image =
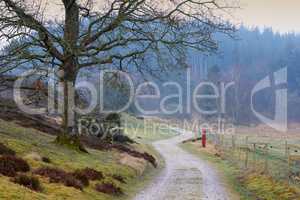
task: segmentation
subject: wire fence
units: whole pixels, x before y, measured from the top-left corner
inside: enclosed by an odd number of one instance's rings
[[[291,184],[300,185],[300,144],[300,138],[278,138],[243,135],[227,135],[209,134],[208,139],[219,151],[222,157],[243,170],[257,171],[258,172],[267,174],[276,180],[285,181]]]

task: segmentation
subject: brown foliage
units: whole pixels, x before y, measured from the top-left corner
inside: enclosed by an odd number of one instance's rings
[[[82,190],[84,184],[79,180],[71,174],[64,171],[64,170],[56,168],[42,167],[44,168],[40,168],[34,172],[36,174],[45,177],[49,178],[49,181],[53,183],[62,183],[66,186],[71,187]]]
[[[7,176],[12,177],[16,176],[17,172],[26,172],[30,171],[30,167],[28,163],[24,160],[23,159],[12,156],[3,156],[1,157],[0,158],[0,173],[3,175]]]
[[[11,179],[11,181],[18,184],[28,188],[34,191],[42,191],[42,189],[39,179],[37,177],[29,176],[22,174],[20,175],[19,175]]]
[[[104,178],[103,173],[93,169],[89,168],[83,168],[85,169],[77,170],[73,173],[76,174],[81,174],[79,175],[84,176],[89,180],[95,181],[96,180],[102,180]]]
[[[122,189],[118,187],[113,184],[109,183],[105,183],[101,184],[97,184],[96,186],[96,190],[99,192],[101,192],[107,194],[119,196],[123,194],[123,193]]]
[[[72,173],[73,178],[74,177],[81,182],[84,186],[88,186],[89,184],[89,180],[86,175],[86,174],[79,170],[76,170],[76,171]]]
[[[38,169],[34,172],[34,173],[41,176],[49,178],[50,182],[56,182],[54,183],[62,182],[68,175],[68,173],[63,170],[57,168],[43,167]]]
[[[72,176],[67,176],[63,182],[65,186],[70,187],[77,188],[75,189],[83,190],[83,186],[84,186],[82,182],[74,177]]]

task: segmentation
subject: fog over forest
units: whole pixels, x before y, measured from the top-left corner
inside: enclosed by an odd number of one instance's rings
[[[164,76],[160,76],[160,80],[153,78],[153,81],[159,84],[166,80],[180,83],[183,89],[186,89],[187,80],[186,76],[190,70],[192,88],[194,88],[201,82],[206,81],[221,82],[228,83],[233,81],[236,84],[227,90],[226,103],[226,111],[225,116],[239,123],[245,124],[258,122],[250,108],[251,92],[254,87],[259,81],[277,71],[286,68],[288,73],[288,116],[289,122],[300,121],[300,111],[298,106],[300,97],[300,81],[299,77],[300,73],[300,36],[296,34],[281,34],[273,32],[271,28],[267,28],[262,31],[257,28],[251,29],[242,26],[233,37],[218,35],[214,37],[219,43],[219,47],[216,53],[207,54],[205,55],[192,51],[188,53],[187,63],[188,71],[179,69],[168,73]],[[275,97],[275,91],[272,86],[261,91],[254,96],[255,109],[267,116],[271,117],[274,115]],[[177,93],[172,87],[164,88],[161,84],[162,96],[160,100],[147,101],[142,105],[147,109],[156,108],[163,96]],[[182,113],[177,113],[171,116],[190,119],[195,113],[187,113],[186,110]],[[217,101],[208,101],[201,104],[208,109],[213,109],[217,107]],[[166,103],[170,108],[175,107],[179,103],[175,98]],[[215,117],[212,115],[206,115],[202,117],[208,118]]]

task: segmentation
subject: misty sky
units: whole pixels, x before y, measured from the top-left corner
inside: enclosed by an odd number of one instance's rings
[[[300,33],[300,0],[240,0],[242,9],[237,11],[236,15],[237,19],[246,25],[251,26],[258,26],[262,27],[266,26],[271,27],[276,31],[285,32],[289,32],[294,31]]]
[[[262,28],[266,26],[267,27],[272,27],[276,31],[283,33],[288,32],[296,32],[300,33],[300,0],[219,0],[222,1],[228,2],[232,1],[236,2],[240,2],[241,9],[236,9],[232,14],[235,20],[233,20],[239,24],[242,23],[250,27],[254,26],[258,26]],[[58,4],[61,4],[61,0],[52,0],[50,1],[44,0],[41,1],[46,1],[51,4],[48,8],[51,10],[52,16],[64,14],[58,7]],[[106,2],[103,0],[93,0],[99,4]]]

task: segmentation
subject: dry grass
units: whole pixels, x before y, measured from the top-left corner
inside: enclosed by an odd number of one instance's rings
[[[142,175],[145,172],[147,165],[146,161],[143,159],[134,157],[127,154],[121,154],[120,159],[120,164],[127,166],[135,170],[138,175]]]
[[[262,200],[296,200],[300,199],[300,192],[299,187],[287,184],[286,179],[282,179],[276,174],[281,170],[287,170],[287,162],[284,162],[284,167],[281,167],[283,161],[271,156],[268,158],[269,162],[269,169],[268,173],[262,170],[264,166],[264,163],[260,169],[259,159],[265,160],[265,158],[260,156],[259,152],[253,152],[249,154],[249,168],[245,170],[244,162],[245,156],[241,154],[239,160],[237,159],[238,153],[234,149],[226,148],[224,152],[224,148],[216,148],[210,142],[205,149],[201,147],[201,142],[192,143],[184,144],[183,147],[193,153],[198,154],[201,158],[205,158],[216,165],[225,176],[227,180],[230,180],[231,188],[240,193],[241,197],[238,199],[253,200],[259,199]],[[269,141],[276,144],[276,139],[272,141],[272,137],[268,137]],[[261,141],[260,137],[254,137],[256,140]],[[227,143],[231,142],[229,137]],[[255,158],[255,162],[253,162],[253,158]],[[241,146],[241,143],[236,144]],[[257,153],[255,157],[253,155]]]
[[[16,152],[16,155],[25,159],[34,171],[42,167],[59,168],[69,173],[75,172],[77,170],[89,168],[103,173],[103,179],[90,181],[90,185],[84,188],[84,192],[73,187],[66,187],[72,185],[70,181],[64,185],[64,183],[50,183],[48,179],[39,175],[40,182],[44,191],[37,193],[26,187],[11,182],[9,177],[0,176],[0,199],[20,200],[18,199],[29,200],[33,199],[38,200],[74,199],[91,200],[107,200],[118,199],[118,197],[95,191],[95,184],[110,183],[123,190],[124,194],[121,199],[125,199],[130,195],[144,182],[132,167],[120,164],[121,154],[116,151],[107,151],[105,152],[97,150],[89,149],[89,154],[80,153],[64,147],[59,146],[54,143],[55,137],[35,130],[21,127],[14,123],[0,120],[0,133],[1,143]],[[153,168],[146,162],[147,171],[143,171],[142,176],[146,173],[152,172]],[[126,180],[126,184],[112,177],[117,174]],[[43,158],[47,158],[49,162],[45,162]],[[134,145],[139,148],[144,145]],[[27,175],[31,176],[28,171]]]
[[[255,173],[251,173],[249,174],[245,174],[239,178],[242,185],[250,191],[253,195],[257,197],[257,199],[266,200],[293,200],[300,199],[299,189],[298,191],[295,187],[289,186],[283,182],[273,181],[275,180],[271,177],[264,174]]]
[[[6,155],[15,156],[15,154],[16,154],[14,150],[11,149],[4,145],[5,144],[0,143],[0,155]]]

